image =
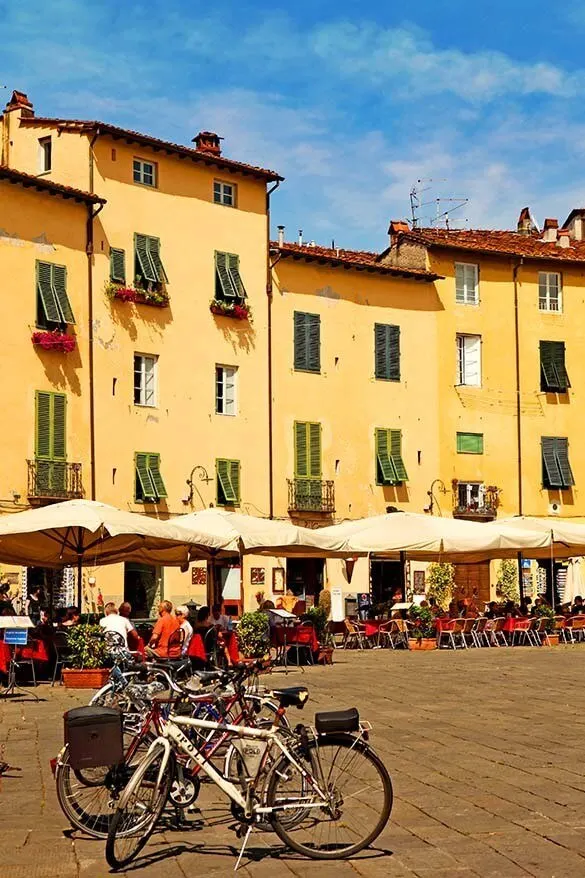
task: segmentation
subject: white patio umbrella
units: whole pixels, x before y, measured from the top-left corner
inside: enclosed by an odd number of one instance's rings
[[[504,527],[508,530],[535,531],[550,535],[553,544],[552,549],[555,558],[567,558],[581,555],[585,555],[585,524],[579,521],[554,517],[515,516],[503,519],[497,522],[492,522],[485,526],[491,529],[495,527]],[[549,546],[549,552],[544,551],[526,554],[531,558],[546,558],[551,554]]]
[[[81,598],[81,567],[117,563],[123,561],[139,561],[163,565],[180,565],[196,558],[209,558],[214,551],[222,549],[227,540],[218,535],[193,528],[188,532],[175,526],[172,522],[156,520],[143,515],[127,512],[99,502],[83,500],[74,500],[0,517],[0,562],[56,568],[71,564],[78,567],[78,598]]]
[[[583,575],[583,563],[581,558],[573,558],[569,560],[563,598],[563,603],[569,603],[573,604],[576,596],[585,596],[585,579]]]
[[[346,550],[358,553],[368,553],[387,558],[400,558],[400,553],[405,553],[411,558],[469,563],[499,558],[515,557],[519,551],[545,551],[550,542],[550,533],[490,525],[453,519],[406,512],[398,512],[350,521],[322,529],[319,533],[346,539]]]

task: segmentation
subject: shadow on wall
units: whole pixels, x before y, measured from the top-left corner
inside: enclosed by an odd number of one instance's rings
[[[47,351],[35,344],[35,351],[42,364],[49,383],[60,390],[64,391],[68,390],[76,396],[81,396],[81,385],[77,372],[82,366],[81,356],[77,347],[71,353],[61,353],[54,351]]]
[[[213,317],[218,328],[221,329],[225,339],[231,344],[234,351],[240,350],[249,353],[256,347],[256,333],[249,321],[239,320],[229,317],[214,314]]]
[[[383,494],[386,504],[393,505],[400,503],[409,503],[409,493],[406,483],[400,483],[402,484],[391,486],[383,486]]]
[[[135,341],[138,336],[138,323],[147,323],[158,331],[162,335],[163,329],[173,321],[172,311],[170,304],[164,307],[132,302],[125,302],[115,299],[110,299],[104,291],[104,296],[111,306],[110,311],[113,322],[127,331],[131,340]]]

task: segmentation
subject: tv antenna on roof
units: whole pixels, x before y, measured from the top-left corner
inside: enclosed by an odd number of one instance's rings
[[[410,197],[412,220],[412,228],[418,228],[421,221],[420,214],[423,208],[433,205],[435,209],[433,215],[427,215],[426,219],[429,225],[437,225],[444,219],[447,230],[449,227],[449,220],[450,214],[459,209],[469,202],[468,198],[439,197],[423,202],[422,197],[423,193],[429,191],[433,187],[423,184],[435,182],[432,178],[417,180],[410,192]],[[444,204],[450,205],[445,209],[442,209]],[[447,182],[444,179],[435,181],[438,182]]]

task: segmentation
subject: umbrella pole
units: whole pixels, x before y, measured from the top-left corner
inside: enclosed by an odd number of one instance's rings
[[[406,602],[406,552],[401,550],[400,555],[400,564],[401,582],[402,598],[403,602]]]
[[[77,605],[81,614],[82,611],[82,555],[78,553],[77,576]]]
[[[522,562],[523,560],[521,550],[517,554],[518,573],[519,581],[519,595],[521,605],[524,601],[524,594],[523,571],[523,566]]]
[[[554,569],[554,543],[551,537],[550,552],[550,563],[551,585],[551,604],[553,611],[555,608],[555,592]]]

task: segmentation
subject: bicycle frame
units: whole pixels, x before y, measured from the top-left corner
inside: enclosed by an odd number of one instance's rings
[[[157,747],[164,746],[165,754],[158,773],[157,783],[161,782],[167,767],[172,748],[170,741],[174,744],[178,751],[190,757],[209,778],[234,802],[241,807],[247,819],[257,815],[269,814],[276,810],[298,809],[301,805],[298,801],[293,804],[281,806],[277,809],[254,804],[250,806],[236,785],[224,777],[192,743],[182,730],[181,726],[224,732],[239,738],[261,740],[276,745],[281,752],[309,783],[321,799],[314,803],[307,802],[302,805],[306,808],[321,808],[328,803],[328,799],[309,772],[301,765],[280,738],[277,730],[273,726],[269,729],[259,729],[229,724],[224,724],[188,717],[170,716],[162,730],[162,735],[150,745],[149,754]],[[123,796],[119,807],[125,807],[127,792]],[[260,767],[261,772],[268,752],[268,747]]]

